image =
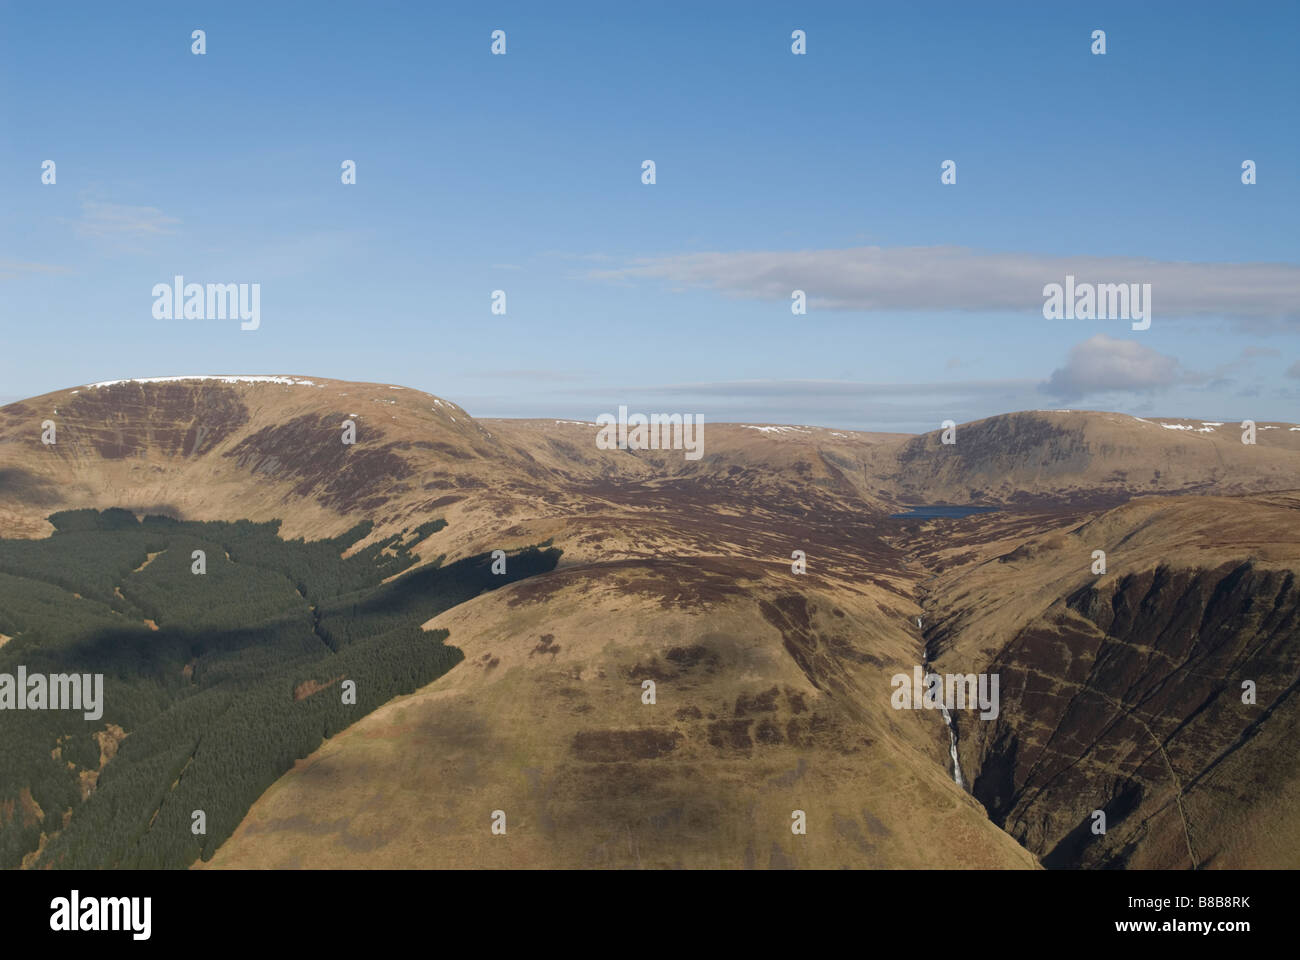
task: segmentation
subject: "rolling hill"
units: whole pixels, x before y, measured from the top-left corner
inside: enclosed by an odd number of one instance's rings
[[[465,658],[414,692],[401,694],[324,740],[260,795],[226,842],[202,854],[209,866],[796,867],[1297,866],[1295,834],[1295,762],[1276,762],[1293,726],[1299,635],[1293,597],[1300,529],[1300,426],[1261,422],[1255,445],[1242,444],[1239,424],[1076,411],[1029,411],[958,425],[955,439],[759,424],[705,424],[704,456],[688,461],[679,450],[599,450],[595,424],[563,420],[476,420],[455,404],[412,389],[301,376],[168,378],[80,386],[0,407],[0,538],[49,538],[59,511],[117,508],[189,522],[280,521],[279,536],[319,541],[370,524],[340,558],[393,541],[412,557],[413,571],[547,542],[559,553],[556,567],[469,598],[422,622]],[[890,678],[924,664],[946,673],[998,672],[1004,702],[996,720],[954,716],[963,786],[954,782],[948,728],[937,711],[894,709]],[[998,511],[951,521],[891,517],[913,504],[992,505]],[[1256,679],[1257,709],[1234,708],[1234,684]],[[1086,830],[1093,809],[1108,811],[1107,834]],[[1108,573],[1090,572],[1095,549],[1107,551]],[[793,811],[805,812],[807,835],[791,833]],[[503,836],[489,830],[498,809],[509,824]],[[56,443],[41,443],[45,420],[55,423]],[[356,443],[342,443],[345,420],[355,424]]]

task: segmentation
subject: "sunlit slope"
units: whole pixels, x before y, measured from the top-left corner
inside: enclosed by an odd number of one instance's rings
[[[1068,411],[1028,411],[957,425],[946,445],[939,430],[903,442],[894,450],[895,461],[884,484],[895,496],[923,503],[981,501],[1015,503],[1104,501],[1114,503],[1145,494],[1190,492],[1234,494],[1293,488],[1300,473],[1300,425],[1265,422],[1254,424],[1253,443],[1244,443],[1241,423],[1162,418],[1144,419],[1116,413]]]
[[[939,719],[889,709],[889,675],[915,659],[916,642],[899,600],[875,588],[835,596],[802,590],[753,566],[722,561],[660,561],[568,569],[501,592],[425,626],[449,628],[467,657],[457,669],[413,696],[401,698],[332,740],[272,787],[209,865],[219,867],[860,867],[1030,867],[1033,858],[989,822],[982,808],[956,786],[933,750]],[[492,834],[493,811],[504,811],[506,834]],[[792,833],[793,812],[804,811],[806,835]],[[654,682],[655,704],[644,703],[646,680]]]

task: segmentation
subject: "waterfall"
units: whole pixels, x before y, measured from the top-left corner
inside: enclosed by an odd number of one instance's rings
[[[946,704],[941,701],[940,705],[943,718],[948,730],[950,742],[950,754],[953,766],[952,773],[954,781],[958,786],[964,789],[964,784],[959,761],[957,746],[957,732],[951,716]],[[922,636],[922,654],[923,672],[928,673],[930,668],[925,640]],[[918,629],[922,629],[923,618],[917,617]]]
[[[950,736],[950,753],[953,765],[953,777],[956,784],[964,789],[964,783],[958,758],[956,730],[949,712],[946,706],[941,704],[942,715]]]

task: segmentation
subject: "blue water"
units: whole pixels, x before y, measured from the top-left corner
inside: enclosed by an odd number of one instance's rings
[[[965,506],[955,505],[931,505],[910,508],[908,512],[892,514],[890,518],[928,519],[937,518],[960,518],[975,514],[993,512],[997,511],[998,507]]]

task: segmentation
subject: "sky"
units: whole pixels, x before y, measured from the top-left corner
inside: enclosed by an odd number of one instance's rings
[[[733,421],[917,432],[1019,409],[1090,409],[1172,417],[1300,421],[1300,3],[1145,3],[383,3],[0,3],[0,402],[106,379],[197,374],[292,374],[408,385],[461,404],[474,416],[592,418],[620,407]],[[153,288],[180,275],[189,283],[258,283],[261,324],[253,331],[228,318],[157,318]],[[1151,326],[1135,331],[1128,319],[1046,319],[1044,286],[1077,282],[1150,284]],[[792,313],[792,291],[805,291],[807,314]],[[792,31],[805,31],[806,54],[792,53]],[[1093,30],[1105,30],[1106,53],[1093,54]],[[492,54],[494,30],[505,31],[505,55]],[[505,315],[491,312],[495,290],[505,291]],[[193,30],[204,30],[205,53],[193,53]],[[643,183],[643,161],[655,161],[655,183]],[[1256,183],[1242,183],[1245,160],[1254,161]],[[940,182],[949,159],[957,182]]]

